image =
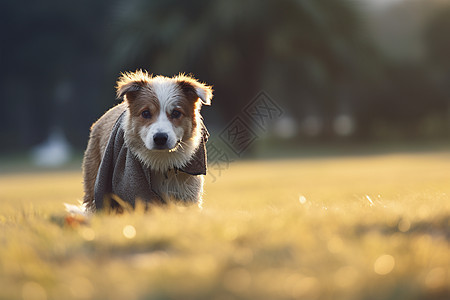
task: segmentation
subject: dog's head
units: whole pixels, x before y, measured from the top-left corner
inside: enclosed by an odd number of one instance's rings
[[[128,104],[129,114],[127,127],[128,134],[134,138],[134,144],[138,143],[135,138],[139,137],[146,150],[161,152],[174,152],[186,148],[190,148],[198,146],[201,130],[199,125],[201,121],[200,110],[202,105],[210,105],[212,94],[212,88],[189,76],[180,75],[171,78],[160,76],[153,77],[144,71],[138,71],[131,73],[123,73],[117,83],[117,96],[124,99]]]

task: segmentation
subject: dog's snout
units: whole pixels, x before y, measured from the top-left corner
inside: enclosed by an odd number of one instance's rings
[[[168,138],[168,134],[166,133],[157,133],[153,136],[154,144],[159,147],[164,147],[166,145]]]

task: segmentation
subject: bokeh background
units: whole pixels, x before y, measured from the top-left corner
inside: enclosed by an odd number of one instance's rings
[[[160,1],[136,0],[123,1],[97,0],[62,1],[58,0],[35,1],[3,1],[0,8],[1,48],[0,89],[2,93],[0,115],[0,156],[31,155],[37,164],[51,164],[65,161],[74,154],[80,156],[86,145],[90,125],[107,109],[116,103],[114,85],[121,72],[143,68],[154,74],[172,76],[181,72],[194,74],[196,78],[214,86],[215,94],[212,107],[205,108],[203,114],[214,138],[262,90],[283,109],[283,115],[271,123],[253,146],[261,148],[277,145],[296,147],[317,143],[354,145],[374,142],[378,143],[446,141],[450,136],[450,0],[257,0],[241,1],[235,0],[191,1],[169,0]]]
[[[15,0],[0,3],[0,299],[21,300],[84,299],[162,299],[207,300],[246,299],[377,300],[381,299],[448,300],[450,285],[450,56],[450,0],[138,0]],[[208,161],[203,210],[181,206],[153,207],[146,213],[139,207],[120,216],[103,212],[89,218],[66,213],[63,203],[76,204],[83,194],[81,159],[88,140],[90,125],[117,102],[114,86],[120,73],[143,68],[154,74],[170,76],[185,72],[215,87],[213,105],[202,110],[211,137],[208,143]],[[241,140],[236,139],[238,126],[245,129]],[[254,110],[264,114],[274,113],[261,121]],[[264,109],[267,103],[274,111]]]

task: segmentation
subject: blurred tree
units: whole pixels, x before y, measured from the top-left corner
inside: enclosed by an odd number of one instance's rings
[[[450,65],[450,5],[448,2],[445,6],[441,6],[440,8],[430,20],[424,34],[427,43],[428,49],[428,54],[431,60],[436,63],[439,62],[440,69],[446,69],[449,73]]]
[[[361,112],[361,117],[366,118],[372,136],[375,134],[395,137],[396,138],[403,136],[409,138],[415,138],[420,136],[423,132],[424,120],[440,112],[445,111],[445,98],[441,89],[432,79],[429,73],[427,66],[418,63],[414,64],[403,64],[392,62],[388,62],[384,68],[384,77],[381,85],[372,89],[373,93],[365,110]],[[381,128],[376,128],[377,125],[382,125]]]
[[[330,125],[333,116],[337,113],[339,100],[336,92],[344,86],[357,90],[362,83],[372,80],[364,77],[374,76],[376,68],[373,57],[374,53],[364,33],[357,8],[352,1],[332,0],[283,0],[279,1],[261,0],[241,1],[237,0],[193,1],[187,2],[178,0],[158,1],[134,0],[118,4],[115,11],[114,44],[114,60],[119,68],[125,69],[146,66],[150,72],[169,75],[182,71],[192,72],[200,78],[214,84],[216,92],[215,107],[225,114],[225,118],[229,120],[262,89],[270,89],[271,94],[298,119],[304,116],[307,110],[317,110]],[[350,108],[355,102],[363,100],[351,92],[345,100]]]
[[[445,94],[445,107],[439,111],[446,114],[447,126],[447,134],[450,134],[450,4],[448,3],[442,6],[430,21],[424,35],[428,46],[428,60],[431,66],[431,69],[435,78],[440,86],[439,90],[443,91]]]
[[[181,72],[191,73],[215,87],[214,109],[204,111],[216,126],[222,126],[239,113],[246,104],[262,90],[266,90],[285,110],[290,119],[314,125],[310,132],[328,138],[336,134],[336,120],[340,115],[353,117],[357,124],[355,137],[370,137],[379,131],[376,125],[382,123],[387,129],[395,128],[410,135],[419,132],[422,120],[449,120],[450,82],[449,40],[450,32],[450,9],[441,3],[425,34],[429,62],[398,62],[375,50],[358,3],[353,0],[251,0],[245,1],[231,0],[193,1],[169,0],[92,1],[84,0],[68,3],[55,0],[43,0],[38,2],[4,1],[0,3],[0,23],[1,37],[0,50],[2,105],[0,112],[0,140],[3,141],[0,152],[24,150],[46,138],[50,128],[56,124],[63,126],[72,144],[84,148],[87,138],[89,125],[108,107],[114,104],[114,82],[120,72],[143,67],[156,74],[171,75]],[[422,1],[402,1],[401,5],[414,5]]]
[[[449,15],[444,13],[449,2],[437,0],[420,0],[416,1],[397,1],[372,12],[368,19],[372,19],[370,31],[378,47],[382,52],[383,56],[380,62],[382,74],[377,84],[368,89],[368,104],[359,116],[368,127],[369,137],[378,136],[389,136],[397,138],[442,137],[449,133],[449,128],[444,124],[450,120],[450,114],[447,114],[448,108],[449,95],[442,81],[442,69],[446,68],[448,57],[445,45],[449,33],[446,29]],[[437,13],[437,17],[432,17],[430,23],[430,16]]]
[[[8,108],[0,110],[0,139],[9,142],[2,147],[1,151],[24,149],[43,140],[48,135],[50,127],[57,125],[66,127],[66,132],[76,145],[85,144],[89,115],[84,112],[93,110],[83,108],[95,106],[95,100],[99,98],[99,92],[104,76],[103,67],[106,63],[102,51],[102,34],[104,30],[105,17],[110,13],[105,9],[107,0],[96,1],[82,0],[68,4],[57,0],[43,0],[41,1],[27,1],[26,5],[21,1],[3,1],[0,13],[0,27],[2,28],[1,61],[2,70],[0,84],[3,95],[2,100]]]

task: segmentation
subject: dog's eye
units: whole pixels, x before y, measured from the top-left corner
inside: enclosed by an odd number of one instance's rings
[[[142,117],[146,119],[150,119],[152,116],[150,111],[148,110],[144,110],[141,114]]]
[[[176,119],[180,118],[182,113],[181,112],[177,110],[173,110],[171,114],[171,118]]]

